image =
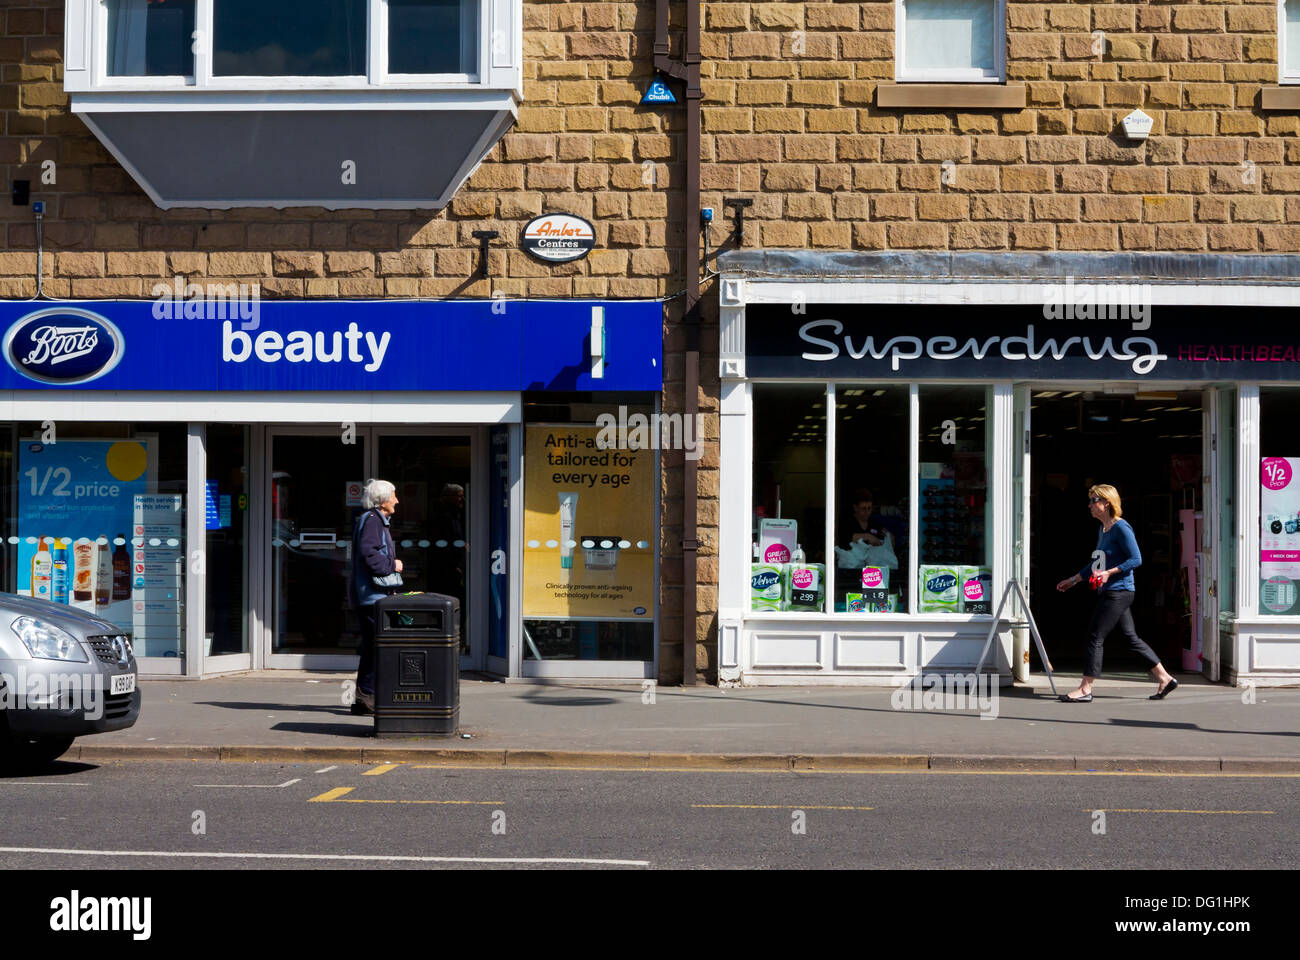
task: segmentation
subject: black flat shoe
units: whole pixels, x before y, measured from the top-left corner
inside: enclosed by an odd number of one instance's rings
[[[1062,702],[1071,703],[1091,703],[1094,697],[1090,694],[1085,696],[1077,698],[1073,698],[1067,695],[1061,695],[1057,698]]]
[[[1176,679],[1171,678],[1171,681],[1155,694],[1148,697],[1149,700],[1159,700],[1164,699],[1167,695],[1171,693],[1178,687],[1179,683]]]

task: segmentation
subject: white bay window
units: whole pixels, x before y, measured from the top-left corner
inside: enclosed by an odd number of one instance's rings
[[[161,207],[311,206],[441,208],[513,122],[522,93],[522,0],[179,0],[66,0],[65,85],[75,111]]]

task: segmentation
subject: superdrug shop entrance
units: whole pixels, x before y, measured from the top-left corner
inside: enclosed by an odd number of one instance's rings
[[[1034,612],[1053,666],[1071,672],[1082,667],[1084,639],[1093,597],[1085,587],[1058,594],[1055,583],[1085,566],[1096,543],[1097,524],[1087,510],[1086,496],[1091,484],[1109,483],[1119,490],[1124,518],[1132,525],[1143,557],[1132,611],[1138,632],[1170,670],[1200,669],[1201,629],[1199,606],[1204,549],[1204,392],[1119,387],[1091,388],[1030,389],[1030,588]],[[1106,648],[1105,673],[1145,672],[1145,665],[1129,655],[1121,642]],[[1036,649],[1031,648],[1033,669],[1041,669]]]

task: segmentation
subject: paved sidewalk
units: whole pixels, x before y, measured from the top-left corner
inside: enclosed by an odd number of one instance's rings
[[[893,689],[866,687],[697,688],[657,687],[652,704],[644,703],[641,687],[592,684],[537,685],[464,679],[461,686],[461,729],[469,738],[374,739],[371,718],[351,716],[342,699],[344,673],[263,674],[198,681],[142,681],[144,703],[140,722],[127,731],[78,739],[68,758],[98,759],[159,757],[244,759],[327,758],[356,761],[413,755],[411,751],[453,751],[449,760],[480,763],[535,762],[604,765],[755,764],[787,769],[888,766],[1036,766],[1046,769],[1112,769],[1137,759],[1145,769],[1168,768],[1175,759],[1186,770],[1258,769],[1300,772],[1300,689],[1258,688],[1254,704],[1243,703],[1243,690],[1180,676],[1180,688],[1165,701],[1148,701],[1155,685],[1131,677],[1099,681],[1093,704],[1061,705],[1044,686],[1002,688],[996,701],[996,719],[981,718],[978,709],[895,710]],[[1058,689],[1067,691],[1078,679],[1058,677]]]

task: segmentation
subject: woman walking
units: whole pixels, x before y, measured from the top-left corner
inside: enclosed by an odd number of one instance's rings
[[[354,532],[352,548],[353,568],[353,595],[360,618],[362,631],[355,697],[351,713],[364,715],[374,712],[374,665],[376,622],[376,602],[400,587],[403,564],[396,556],[395,545],[389,529],[390,521],[398,503],[393,484],[384,480],[370,479],[364,489],[364,503],[367,509],[359,515]]]
[[[1132,571],[1142,564],[1142,559],[1131,524],[1122,519],[1121,501],[1116,487],[1101,483],[1088,489],[1090,514],[1102,524],[1093,560],[1078,573],[1058,583],[1057,590],[1063,592],[1082,582],[1086,577],[1093,582],[1097,591],[1097,601],[1090,624],[1083,676],[1079,687],[1058,699],[1070,703],[1092,702],[1092,684],[1101,673],[1103,644],[1110,632],[1118,625],[1134,651],[1147,662],[1158,684],[1158,691],[1147,699],[1161,700],[1178,687],[1178,681],[1169,674],[1151,648],[1137,636],[1130,609],[1135,596],[1135,585]]]

